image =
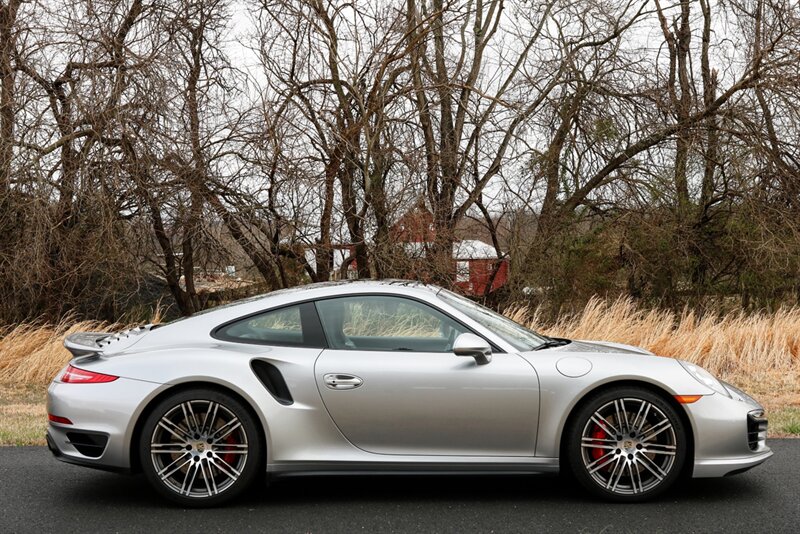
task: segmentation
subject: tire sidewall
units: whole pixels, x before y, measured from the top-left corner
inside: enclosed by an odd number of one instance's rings
[[[143,472],[150,485],[162,496],[175,503],[192,508],[217,506],[236,498],[249,488],[258,477],[263,466],[264,452],[264,442],[259,426],[251,412],[242,402],[223,392],[208,388],[197,388],[176,392],[156,404],[148,413],[137,443],[140,463]],[[165,485],[158,477],[150,455],[150,439],[161,417],[175,406],[190,400],[209,400],[220,403],[233,413],[240,421],[247,437],[248,447],[247,460],[239,478],[230,486],[218,495],[200,498],[179,495]]]
[[[687,444],[688,436],[682,419],[674,407],[660,395],[645,388],[631,387],[616,387],[588,397],[580,406],[567,430],[565,451],[567,456],[570,475],[592,494],[608,500],[619,502],[637,502],[651,499],[660,495],[669,490],[681,476],[686,461],[688,448]],[[583,463],[581,441],[583,429],[595,410],[609,402],[623,397],[643,399],[653,404],[666,415],[672,424],[676,440],[676,454],[674,463],[665,480],[652,489],[642,494],[627,495],[614,493],[601,487],[587,471]]]

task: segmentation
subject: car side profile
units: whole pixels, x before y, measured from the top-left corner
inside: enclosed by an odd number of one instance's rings
[[[158,493],[184,506],[212,506],[234,499],[262,476],[387,473],[569,473],[590,493],[614,501],[637,501],[652,498],[669,489],[680,476],[720,477],[745,471],[769,459],[764,410],[754,399],[695,365],[617,343],[559,339],[542,336],[451,291],[416,282],[387,280],[323,283],[282,290],[216,308],[163,325],[150,325],[114,334],[80,333],[68,336],[64,344],[75,357],[49,386],[47,444],[57,459],[80,465],[124,472],[142,472]]]

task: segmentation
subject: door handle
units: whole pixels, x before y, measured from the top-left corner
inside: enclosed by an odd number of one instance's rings
[[[340,390],[354,389],[359,387],[363,384],[363,380],[356,376],[348,374],[325,374],[323,380],[327,387],[331,389]]]

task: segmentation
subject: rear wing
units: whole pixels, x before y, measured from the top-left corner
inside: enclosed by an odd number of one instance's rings
[[[99,342],[111,336],[112,335],[108,333],[79,332],[68,335],[65,339],[64,344],[65,348],[71,352],[74,357],[77,357],[95,353],[103,349]]]
[[[129,340],[129,338],[137,336],[150,331],[158,325],[149,324],[115,333],[79,332],[68,335],[64,341],[64,346],[71,352],[74,357],[84,356],[105,351],[111,345],[122,340]],[[131,339],[129,345],[136,341]]]

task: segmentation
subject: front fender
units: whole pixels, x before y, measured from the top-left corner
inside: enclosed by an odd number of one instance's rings
[[[568,353],[556,351],[538,351],[521,354],[536,368],[541,384],[541,403],[538,438],[535,452],[536,456],[559,457],[561,437],[571,413],[584,398],[599,388],[618,382],[641,382],[660,389],[669,395],[708,395],[714,392],[701,384],[687,373],[676,359],[637,354]],[[584,360],[591,364],[590,370],[581,376],[568,377],[557,369],[558,362],[565,359]]]

